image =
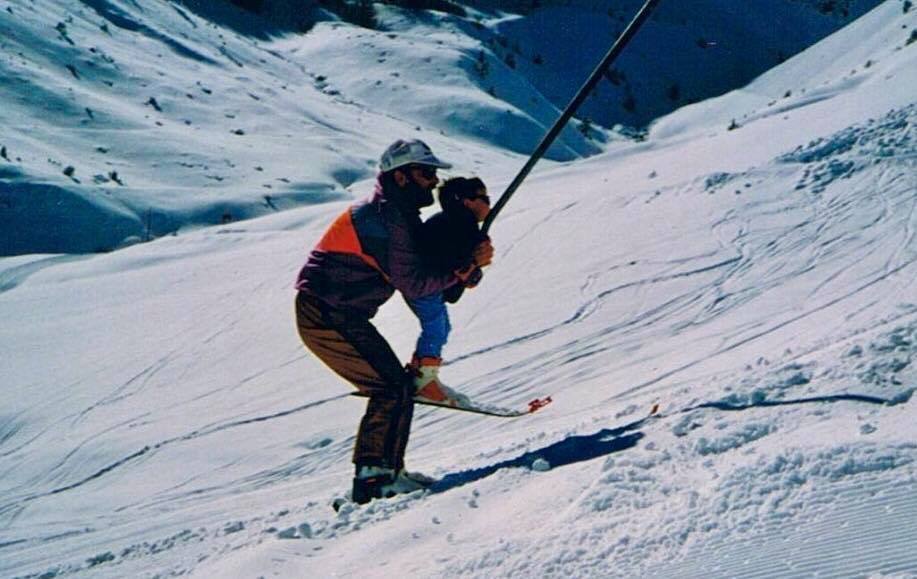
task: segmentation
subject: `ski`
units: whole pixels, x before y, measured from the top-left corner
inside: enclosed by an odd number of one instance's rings
[[[472,401],[468,404],[462,404],[457,401],[449,400],[438,402],[423,398],[415,398],[415,403],[419,404],[489,416],[507,418],[521,417],[534,413],[553,402],[552,395],[541,398],[536,398],[529,402],[525,408],[511,408]],[[366,394],[355,392],[350,395],[367,398]]]

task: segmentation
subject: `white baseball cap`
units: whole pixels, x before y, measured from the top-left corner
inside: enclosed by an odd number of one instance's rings
[[[397,168],[412,164],[426,165],[439,168],[448,169],[453,166],[449,163],[445,162],[436,157],[428,145],[419,139],[405,140],[399,139],[390,145],[382,155],[380,162],[380,171],[387,172]]]

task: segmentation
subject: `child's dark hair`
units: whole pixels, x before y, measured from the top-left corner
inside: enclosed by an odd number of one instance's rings
[[[481,179],[476,177],[472,178],[458,177],[447,179],[439,188],[439,200],[442,210],[447,213],[465,208],[462,201],[475,196],[478,190],[487,188]]]

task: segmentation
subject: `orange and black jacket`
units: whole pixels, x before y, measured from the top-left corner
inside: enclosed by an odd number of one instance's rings
[[[370,199],[351,206],[334,221],[314,249],[300,272],[296,288],[326,305],[363,318],[372,318],[380,307],[398,290],[408,299],[420,297],[441,291],[460,282],[455,273],[434,269],[422,255],[419,246],[420,217],[418,209],[406,209],[397,203],[377,184],[376,191]]]

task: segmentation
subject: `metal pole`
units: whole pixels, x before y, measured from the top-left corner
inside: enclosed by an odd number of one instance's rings
[[[573,115],[599,81],[607,68],[622,51],[651,13],[660,0],[646,0],[643,6],[620,36],[564,111],[542,140],[535,151],[499,199],[484,222],[481,230],[486,234],[494,220],[536,164],[548,149]]]

